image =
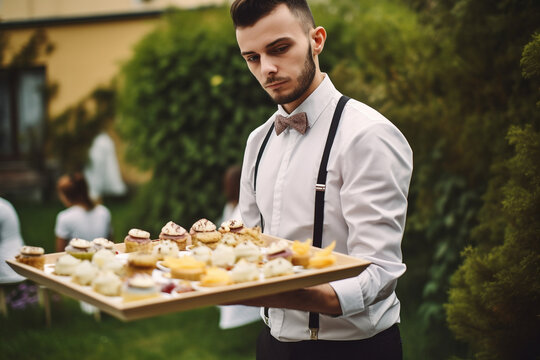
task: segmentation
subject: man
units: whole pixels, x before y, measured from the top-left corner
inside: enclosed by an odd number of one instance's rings
[[[261,225],[265,233],[288,239],[322,238],[322,248],[336,240],[336,251],[369,260],[373,263],[357,277],[248,301],[244,304],[269,307],[265,326],[257,342],[257,359],[301,359],[334,358],[401,359],[401,342],[398,328],[400,304],[394,291],[398,279],[406,270],[401,254],[401,241],[405,224],[408,190],[412,169],[412,152],[406,140],[396,127],[379,113],[352,98],[343,106],[340,93],[336,90],[328,75],[321,72],[318,59],[326,40],[326,29],[315,25],[311,12],[305,0],[237,0],[230,6],[239,48],[250,70],[264,89],[278,105],[277,112],[251,134],[248,140],[243,164],[239,205],[243,221],[249,226]],[[331,124],[338,120],[333,142]],[[325,153],[328,160],[320,165]]]

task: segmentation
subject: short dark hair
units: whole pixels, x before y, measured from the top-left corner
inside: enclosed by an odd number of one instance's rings
[[[235,0],[231,6],[230,12],[235,28],[242,27],[248,27],[253,25],[262,18],[270,14],[278,5],[285,4],[289,9],[301,22],[304,27],[308,30],[315,27],[315,22],[312,13],[306,0]]]

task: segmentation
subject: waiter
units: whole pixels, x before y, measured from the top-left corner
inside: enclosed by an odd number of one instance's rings
[[[335,88],[328,75],[320,71],[318,57],[323,50],[327,35],[324,28],[316,25],[306,0],[235,0],[230,9],[241,54],[251,72],[277,105],[277,111],[263,124],[250,134],[244,156],[239,204],[243,221],[248,226],[261,225],[265,233],[284,238],[303,240],[312,237],[315,246],[326,247],[335,239],[335,251],[372,261],[371,265],[358,276],[312,287],[246,301],[246,305],[265,306],[263,313],[266,325],[257,340],[257,359],[402,359],[402,350],[398,324],[400,320],[400,303],[394,291],[399,277],[407,270],[402,261],[401,244],[406,218],[408,190],[412,171],[412,152],[405,138],[393,124],[377,111],[358,101],[345,97]]]

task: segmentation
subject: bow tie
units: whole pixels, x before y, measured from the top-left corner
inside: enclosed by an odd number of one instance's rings
[[[287,117],[277,114],[275,118],[275,126],[276,134],[279,136],[287,127],[291,127],[299,132],[299,133],[304,134],[307,130],[308,126],[307,115],[304,111]]]

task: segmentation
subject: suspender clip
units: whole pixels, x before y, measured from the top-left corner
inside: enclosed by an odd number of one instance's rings
[[[316,191],[325,192],[326,186],[325,184],[316,184],[315,189]]]
[[[309,328],[310,336],[310,340],[318,340],[318,330],[320,329],[316,328]]]

